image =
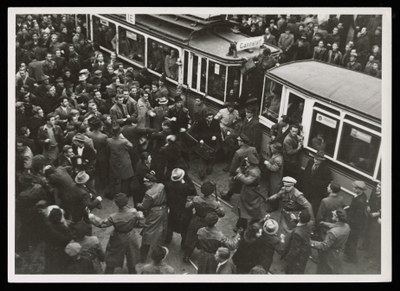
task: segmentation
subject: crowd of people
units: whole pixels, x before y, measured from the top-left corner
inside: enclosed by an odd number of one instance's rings
[[[356,262],[358,241],[367,233],[364,245],[371,249],[371,254],[380,256],[380,247],[376,243],[380,234],[380,187],[368,198],[364,181],[354,181],[354,191],[357,195],[347,209],[339,195],[340,187],[332,178],[329,168],[324,164],[325,154],[320,151],[308,163],[304,173],[300,169],[300,155],[302,151],[302,126],[284,116],[272,129],[272,142],[267,146],[268,158],[261,156],[262,131],[255,107],[237,108],[237,104],[229,103],[214,115],[200,96],[195,98],[193,110],[188,111],[186,97],[180,86],[174,94],[167,89],[165,75],[154,81],[145,68],[137,72],[118,61],[115,52],[108,58],[93,44],[85,38],[84,29],[67,15],[18,15],[16,37],[16,193],[16,256],[43,247],[44,269],[37,272],[48,274],[113,274],[116,268],[126,265],[130,274],[172,274],[176,271],[164,261],[174,233],[181,234],[182,260],[188,263],[196,247],[200,253],[198,265],[199,274],[268,273],[274,253],[278,252],[287,262],[287,273],[304,273],[312,248],[318,249],[318,273],[340,273],[343,250],[350,262]],[[238,217],[234,237],[227,237],[215,224],[225,216],[224,209],[212,194],[217,195],[216,185],[205,179],[214,171],[215,162],[226,163],[224,170],[232,176],[229,191],[220,197],[228,202],[234,194],[240,193],[237,209]],[[103,199],[113,200],[119,210],[104,219],[97,216],[92,211],[103,207]],[[188,172],[194,157],[200,158],[199,178],[202,182],[199,194]],[[106,250],[102,249],[98,237],[93,235],[93,226],[100,228],[113,227]],[[268,190],[263,192],[259,186],[267,180]],[[132,196],[133,207],[127,205]]]
[[[252,36],[264,36],[264,44],[278,46],[281,50],[279,63],[307,59],[313,59],[333,64],[381,78],[382,61],[381,57],[382,41],[382,19],[380,15],[358,15],[355,20],[352,15],[343,15],[339,18],[335,15],[331,15],[326,19],[318,19],[318,15],[234,15],[228,17],[234,24],[233,31],[242,33]],[[355,31],[349,34],[350,27]]]

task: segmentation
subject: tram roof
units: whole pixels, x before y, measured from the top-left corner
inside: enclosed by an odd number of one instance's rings
[[[266,73],[275,76],[284,82],[292,84],[295,86],[336,103],[341,104],[349,108],[354,109],[377,119],[381,120],[381,99],[382,95],[381,86],[381,80],[372,76],[340,67],[312,60],[287,63],[271,69]]]

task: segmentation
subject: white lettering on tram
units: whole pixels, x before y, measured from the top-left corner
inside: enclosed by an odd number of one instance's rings
[[[236,47],[237,47],[237,51],[240,51],[248,49],[255,47],[260,47],[263,43],[263,36],[257,36],[259,37],[254,37],[240,40],[239,42],[238,40]]]

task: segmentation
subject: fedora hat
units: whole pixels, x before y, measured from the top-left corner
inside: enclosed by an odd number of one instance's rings
[[[279,225],[277,221],[273,219],[268,219],[264,222],[263,226],[263,230],[266,234],[271,235],[273,235],[277,233],[279,229]]]
[[[83,134],[79,133],[75,135],[73,139],[75,141],[85,142],[85,139]]]
[[[176,182],[180,181],[184,178],[185,174],[185,171],[179,168],[176,168],[172,170],[171,177],[171,181]]]
[[[168,99],[164,96],[158,99],[158,103],[161,105],[167,104],[168,103]]]
[[[75,178],[75,182],[78,184],[84,184],[88,181],[90,177],[89,176],[85,171],[81,171],[80,173],[79,171]]]
[[[87,76],[83,74],[81,75],[79,75],[79,81],[85,81],[87,78]]]

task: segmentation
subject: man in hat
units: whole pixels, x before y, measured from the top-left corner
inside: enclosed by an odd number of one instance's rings
[[[51,161],[54,161],[58,156],[59,148],[63,146],[64,137],[62,130],[59,126],[55,124],[55,116],[52,112],[46,115],[46,124],[39,128],[38,135],[38,141],[43,147],[43,155]]]
[[[282,150],[283,148],[281,142],[275,142],[269,145],[270,152],[269,155],[269,159],[265,160],[264,164],[267,170],[268,180],[268,193],[273,194],[271,193],[276,193],[281,189],[284,163],[283,160]]]
[[[218,266],[218,262],[216,260],[215,254],[220,247],[226,247],[232,250],[236,249],[239,243],[240,239],[240,233],[237,233],[236,236],[231,239],[228,238],[215,226],[218,221],[218,215],[214,212],[210,212],[206,214],[205,220],[206,226],[201,228],[197,232],[197,242],[196,247],[200,250],[198,265],[198,274],[215,274]]]
[[[307,37],[306,33],[303,33],[298,40],[297,39],[293,46],[293,60],[302,60],[311,58],[311,53],[310,44]]]
[[[350,231],[350,227],[347,223],[347,216],[345,210],[339,209],[333,212],[333,223],[324,223],[329,229],[325,238],[324,241],[311,241],[311,247],[319,250],[319,256],[317,268],[317,274],[338,274],[342,273],[342,263],[343,251],[349,236]]]
[[[287,176],[282,179],[283,186],[279,192],[269,197],[266,201],[269,202],[278,201],[279,205],[277,210],[284,214],[286,224],[287,225],[283,227],[288,230],[293,229],[295,225],[294,220],[296,220],[296,213],[302,210],[306,209],[309,213],[311,218],[310,220],[310,224],[313,224],[315,219],[314,218],[312,207],[309,201],[304,197],[303,193],[296,189],[294,185],[297,183],[297,180],[291,177]]]
[[[367,221],[368,216],[367,215],[368,198],[365,192],[367,189],[366,185],[364,181],[354,181],[352,185],[353,185],[353,191],[357,196],[352,199],[350,206],[347,211],[348,222],[351,229],[351,231],[346,245],[345,252],[346,257],[345,260],[352,263],[357,263],[358,259],[357,254],[357,250],[359,238],[365,228]]]
[[[250,145],[255,147],[257,150],[257,152],[260,152],[261,147],[262,133],[258,118],[256,115],[256,108],[251,106],[245,108],[245,117],[243,125],[241,128],[241,133],[245,133],[248,137],[250,141]]]
[[[152,128],[156,130],[157,132],[161,130],[162,128],[162,124],[168,114],[169,107],[168,106],[168,99],[164,96],[159,98],[157,102],[159,104],[158,105],[154,107],[153,111],[155,114],[152,121]]]
[[[300,212],[299,221],[296,226],[291,235],[286,252],[283,256],[287,263],[286,274],[304,274],[308,259],[311,254],[311,230],[307,223],[310,221],[310,216],[306,209]]]
[[[77,185],[77,189],[79,189],[82,195],[83,199],[82,198],[83,204],[84,206],[89,208],[89,210],[91,210],[95,208],[101,209],[102,207],[101,203],[102,199],[101,196],[98,196],[95,190],[88,186],[87,184],[90,178],[88,174],[84,171],[80,171],[82,172],[78,172],[75,178],[75,182]]]
[[[87,93],[92,92],[93,88],[93,86],[92,84],[87,82],[87,78],[88,78],[87,74],[85,72],[87,71],[81,71],[79,75],[79,84],[76,86],[75,90],[75,94],[78,96],[83,93]]]
[[[107,147],[109,154],[110,183],[110,196],[111,198],[117,193],[124,191],[124,193],[130,193],[129,185],[132,177],[134,176],[134,173],[131,160],[129,153],[133,146],[131,142],[124,137],[121,133],[121,128],[117,125],[112,127],[112,137],[107,139]]]
[[[163,243],[166,237],[168,222],[168,213],[167,196],[165,191],[165,187],[162,183],[158,183],[156,177],[150,173],[147,173],[143,180],[147,190],[142,202],[137,205],[137,209],[141,210],[145,212],[145,226],[142,231],[142,243],[140,251],[140,257],[143,264],[146,260],[150,250],[150,254],[156,246]]]
[[[106,267],[105,274],[113,274],[116,267],[123,267],[125,258],[127,262],[128,273],[132,274],[136,273],[135,266],[139,261],[140,256],[139,243],[140,238],[138,233],[135,229],[144,225],[144,217],[142,212],[128,206],[128,196],[124,193],[119,193],[114,196],[114,201],[118,208],[118,210],[105,219],[100,218],[91,213],[88,216],[93,225],[102,228],[113,226],[114,228],[107,245],[105,257]]]
[[[329,168],[325,162],[326,159],[323,151],[318,151],[313,158],[308,161],[307,165],[303,174],[302,183],[304,195],[311,204],[315,215],[318,211],[321,200],[325,197],[328,185],[331,180],[331,173]]]
[[[176,168],[172,170],[170,180],[165,185],[167,197],[167,204],[170,210],[168,216],[168,226],[166,242],[167,244],[171,242],[174,231],[181,234],[181,247],[183,248],[187,230],[188,227],[193,214],[191,210],[186,208],[186,202],[198,194],[197,193],[192,181],[183,169]]]
[[[294,43],[294,36],[291,32],[289,27],[285,27],[287,28],[283,31],[285,32],[281,34],[278,41],[278,45],[279,47],[282,51],[288,58],[289,61],[290,59],[290,50]]]
[[[171,122],[171,128],[173,133],[185,132],[190,126],[191,121],[189,113],[189,110],[183,106],[183,101],[180,97],[176,97],[175,100],[175,104],[169,108],[168,114],[166,118],[168,120]]]
[[[346,68],[348,69],[361,72],[362,70],[362,65],[358,62],[357,61],[358,54],[357,53],[352,51],[350,54],[350,58],[348,63],[347,61]]]
[[[191,209],[189,210],[195,209],[195,213],[192,218],[188,227],[186,238],[184,244],[184,261],[189,263],[189,259],[195,248],[197,239],[197,231],[202,227],[206,226],[205,218],[208,212],[215,212],[218,217],[223,217],[225,213],[219,202],[215,198],[210,195],[215,192],[216,186],[209,181],[205,181],[202,185],[200,190],[202,195],[194,196],[192,200],[189,200],[186,204],[186,208]]]
[[[199,141],[200,147],[204,145],[208,146],[212,151],[208,152],[203,152],[200,156],[201,162],[199,170],[199,175],[201,180],[204,180],[205,177],[212,172],[215,162],[216,154],[220,148],[221,144],[221,134],[220,127],[217,120],[213,118],[214,114],[210,111],[208,111],[203,118],[196,123],[191,128],[191,135]]]

